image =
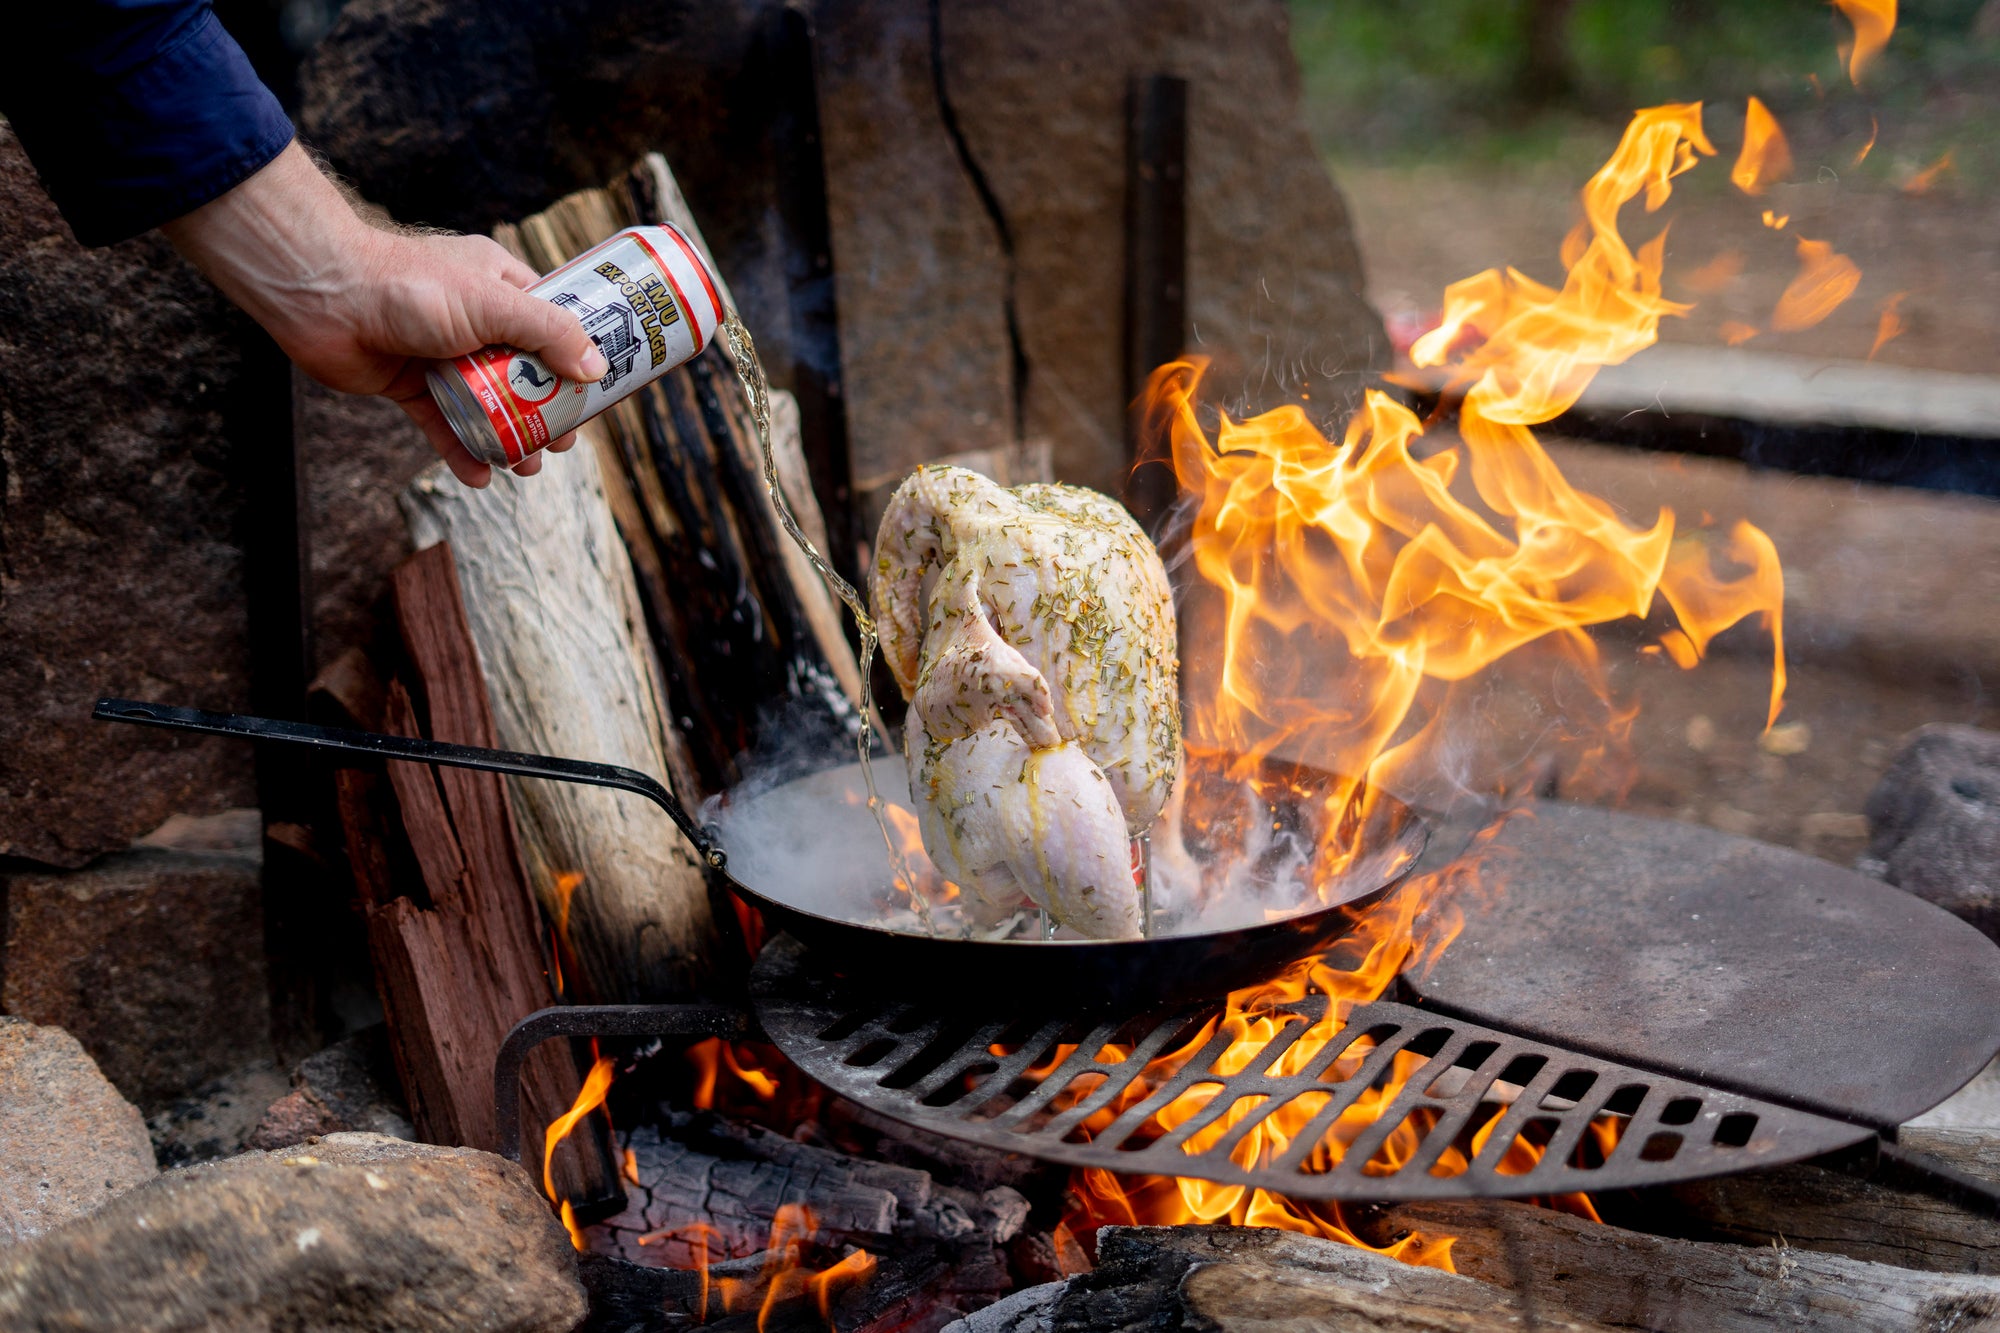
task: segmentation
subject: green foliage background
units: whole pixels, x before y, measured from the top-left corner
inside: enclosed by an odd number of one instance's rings
[[[1699,100],[1736,107],[1734,117],[1709,116],[1717,146],[1734,145],[1743,99],[1753,92],[1771,106],[1800,149],[1866,137],[1871,114],[1882,123],[1881,150],[1863,164],[1862,172],[1893,180],[1951,148],[1962,186],[1992,189],[2000,175],[2000,0],[1904,0],[1892,41],[1854,90],[1841,67],[1837,48],[1851,36],[1846,19],[1822,0],[1291,0],[1293,40],[1301,65],[1308,117],[1322,144],[1335,159],[1374,163],[1601,160],[1606,128],[1620,125],[1633,108],[1669,101]],[[1538,28],[1555,36],[1538,46],[1530,37]]]

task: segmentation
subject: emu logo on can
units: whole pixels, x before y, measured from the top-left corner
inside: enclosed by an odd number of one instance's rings
[[[560,388],[562,380],[533,358],[524,354],[518,354],[511,358],[508,368],[508,384],[515,396],[528,405],[538,405],[551,399]]]

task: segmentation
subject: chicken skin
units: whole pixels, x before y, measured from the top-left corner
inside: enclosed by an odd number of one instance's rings
[[[1032,901],[1064,925],[1096,939],[1139,935],[1140,903],[1130,864],[1130,838],[1149,828],[1172,792],[1180,761],[1175,614],[1164,569],[1151,541],[1121,506],[1096,492],[1058,484],[1004,488],[967,469],[926,465],[899,486],[880,524],[870,591],[885,658],[910,706],[904,754],[926,851],[946,878],[998,905]]]

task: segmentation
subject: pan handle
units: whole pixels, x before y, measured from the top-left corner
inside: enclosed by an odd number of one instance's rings
[[[698,825],[666,786],[642,772],[619,766],[471,746],[166,705],[107,698],[98,700],[92,715],[98,719],[261,741],[276,741],[384,758],[586,784],[628,791],[645,797],[663,809],[711,868],[724,870],[726,855],[709,831]]]

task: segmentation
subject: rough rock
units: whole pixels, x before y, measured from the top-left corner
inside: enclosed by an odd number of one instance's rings
[[[252,803],[249,748],[90,721],[91,703],[102,694],[154,697],[218,708],[243,705],[247,694],[246,627],[238,527],[243,497],[227,444],[245,322],[156,234],[90,252],[75,243],[10,132],[0,128],[0,426],[0,695],[10,702],[0,713],[0,854],[68,868],[121,848],[177,811],[204,814]]]
[[[1113,0],[1033,0],[1004,6],[946,3],[941,10],[946,89],[972,156],[991,185],[1013,241],[1020,329],[1028,364],[1025,434],[1053,440],[1058,477],[1119,494],[1127,471],[1122,347],[1128,80],[1161,72],[1188,80],[1188,312],[1195,350],[1213,359],[1203,395],[1235,412],[1268,408],[1305,387],[1317,412],[1357,396],[1365,374],[1390,364],[1381,318],[1364,301],[1362,269],[1348,210],[1305,126],[1285,4],[1275,0],[1219,5],[1192,0],[1137,6]],[[856,419],[855,439],[888,428]],[[835,235],[843,267],[856,246]],[[888,266],[891,256],[870,253],[869,267]]]
[[[69,873],[30,872],[3,876],[5,971],[0,977],[0,1010],[71,1031],[124,1095],[149,1112],[236,1067],[269,1059],[269,1015],[261,908],[261,842],[254,810],[168,823],[140,844]]]
[[[1860,867],[1968,921],[1996,940],[2000,940],[2000,733],[1952,724],[1922,727],[1910,736],[1865,804],[1872,839]]]
[[[568,1333],[586,1314],[574,1251],[522,1167],[478,1150],[414,1145],[362,1134],[342,1134],[293,1150],[258,1153],[170,1173],[34,1243],[0,1253],[0,1327],[114,1331],[330,1328],[349,1330],[528,1330]]]
[[[1008,257],[944,120],[932,67],[929,5],[918,0],[833,0],[817,13],[819,88],[853,482],[868,538],[888,494],[917,463],[946,454],[1007,448],[1019,437],[1006,309]]]
[[[426,440],[404,413],[387,400],[340,394],[298,374],[296,382],[296,428],[310,524],[310,584],[313,601],[312,628],[316,667],[323,667],[347,649],[367,642],[373,627],[372,612],[394,567],[411,552],[406,529],[395,496],[436,457]]]
[[[414,1139],[415,1132],[399,1092],[386,1028],[378,1025],[356,1034],[302,1061],[292,1074],[292,1091],[268,1107],[248,1142],[252,1148],[269,1149],[292,1146],[312,1137],[357,1130],[400,1139]]]
[[[104,1205],[121,1192],[155,1177],[157,1170],[141,1116],[103,1076],[73,1036],[57,1028],[40,1026],[19,1018],[0,1016],[0,1248],[30,1239]]]

